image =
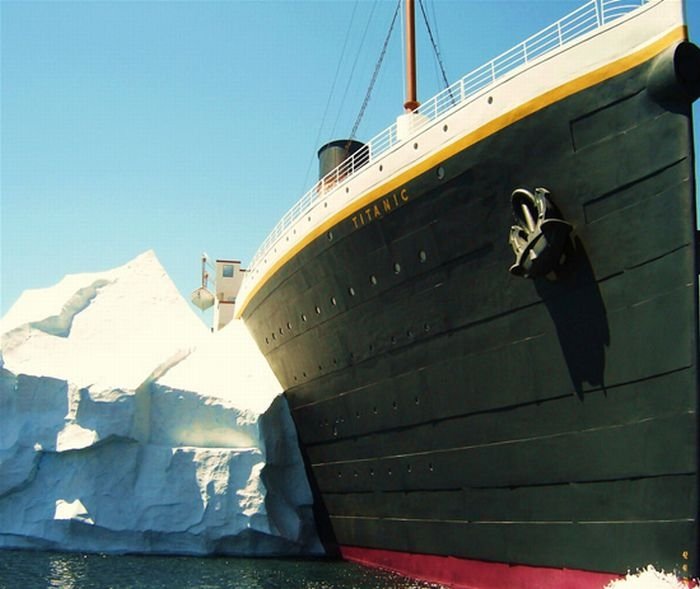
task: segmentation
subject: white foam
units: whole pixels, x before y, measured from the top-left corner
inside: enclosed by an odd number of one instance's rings
[[[654,566],[650,564],[645,568],[636,573],[628,573],[625,578],[612,581],[605,586],[605,589],[688,589],[689,585],[672,574],[661,571],[657,571]]]

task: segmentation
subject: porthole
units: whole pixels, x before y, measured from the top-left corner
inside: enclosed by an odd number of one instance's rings
[[[390,468],[388,468],[388,472],[387,470],[389,476],[393,475],[392,474],[392,469]]]
[[[431,472],[435,471],[434,470],[434,468],[432,463],[429,463],[428,466],[428,470]]]
[[[378,413],[377,408],[375,405],[373,408],[373,413],[376,414]]]
[[[379,167],[379,171],[382,172],[383,170],[383,165],[380,165]]]
[[[376,285],[377,283],[377,279],[375,275],[371,275],[370,278],[370,282],[372,285]]]
[[[419,261],[422,263],[424,263],[427,259],[427,254],[424,250],[420,250],[418,254]]]
[[[397,342],[397,340],[395,336],[391,336],[391,342],[394,346]]]
[[[395,411],[398,407],[398,405],[396,401],[393,401],[392,406]]]
[[[429,323],[425,323],[424,326],[424,330],[426,333],[430,331],[431,328]]]
[[[444,179],[445,175],[445,171],[444,167],[441,166],[437,168],[436,174],[438,179],[440,180]]]
[[[324,208],[327,208],[328,207],[328,203],[326,202],[324,202]]]
[[[401,266],[398,262],[393,264],[393,270],[395,274],[399,274],[401,271]]]
[[[492,104],[493,102],[493,97],[491,96],[489,96],[487,100],[488,104]]]
[[[305,379],[307,375],[307,374],[306,372],[302,372],[302,375]]]
[[[301,319],[304,323],[305,322],[307,321],[307,317],[303,312],[301,315]]]
[[[311,216],[308,216],[307,218],[307,222],[308,220],[310,223],[311,219]]]
[[[419,146],[419,145],[417,142],[413,144],[414,151],[415,150],[417,150]]]
[[[370,353],[373,352],[374,348],[373,344],[369,344],[368,349]]]
[[[332,241],[334,236],[332,231],[330,231],[327,233],[327,237],[329,241]]]
[[[276,334],[274,333],[271,334],[273,340],[276,340]]]
[[[265,339],[266,344],[269,344],[269,339],[267,336]]]
[[[356,294],[356,292],[354,288],[349,286],[348,291],[351,296],[355,296]]]
[[[321,308],[319,306],[315,306],[315,310],[316,314],[321,314]]]
[[[420,400],[418,396],[417,395],[414,399],[415,405],[420,405]]]
[[[279,330],[278,329],[280,335],[283,335],[284,331],[283,333],[283,328],[280,327]]]
[[[291,330],[292,328],[292,326],[290,322],[287,322],[287,329]]]
[[[345,190],[346,194],[349,193],[349,187],[346,187]]]
[[[360,417],[360,412],[358,411],[356,411],[356,418],[359,419]]]
[[[322,365],[320,365],[318,367],[320,372],[321,370],[322,372]]]
[[[337,300],[333,295],[330,299],[331,304],[334,306],[338,305],[337,304]]]
[[[406,334],[408,338],[413,338],[414,334],[412,331],[413,330],[409,330],[411,329],[407,330]]]
[[[409,472],[409,474],[412,470],[412,468],[410,464],[408,464],[407,467],[407,472]]]
[[[442,126],[444,127],[442,128],[444,132],[447,132],[448,128],[448,125],[446,124]]]
[[[369,471],[370,475],[370,476],[374,476],[375,472],[374,474],[374,469],[372,468],[371,467]]]

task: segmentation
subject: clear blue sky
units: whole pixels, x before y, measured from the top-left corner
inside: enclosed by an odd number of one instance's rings
[[[5,313],[24,289],[51,286],[67,273],[99,271],[120,265],[147,249],[153,249],[185,297],[199,285],[199,256],[205,250],[213,258],[237,258],[246,263],[277,220],[314,182],[317,168],[316,149],[325,141],[346,137],[355,122],[396,5],[395,0],[183,1],[70,1],[0,1],[1,39],[1,314]],[[451,82],[582,4],[580,0],[423,0]],[[367,140],[392,123],[403,102],[399,22],[357,137]],[[419,68],[419,98],[427,98],[441,88],[436,63],[420,18],[418,24],[422,58]],[[691,38],[700,39],[700,0],[687,0]]]

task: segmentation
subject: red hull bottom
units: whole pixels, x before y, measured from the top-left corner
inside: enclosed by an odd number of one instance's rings
[[[365,565],[395,572],[413,578],[441,584],[457,589],[551,589],[555,588],[578,589],[603,589],[610,581],[622,577],[609,573],[601,573],[570,569],[562,569],[495,563],[441,556],[405,553],[392,551],[345,546],[341,546],[342,558]]]

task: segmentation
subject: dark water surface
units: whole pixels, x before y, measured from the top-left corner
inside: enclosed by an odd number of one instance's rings
[[[177,557],[111,555],[0,550],[0,589],[166,589],[422,589],[437,586],[406,579],[392,574],[363,567],[352,563],[320,560],[305,560]]]

